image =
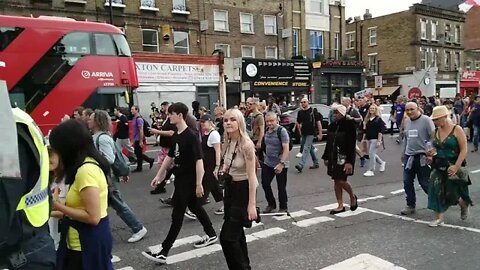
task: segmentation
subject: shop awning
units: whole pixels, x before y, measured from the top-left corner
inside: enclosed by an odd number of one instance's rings
[[[375,89],[372,91],[374,96],[389,96],[396,92],[398,89],[399,91],[400,86],[393,86],[389,87],[384,87],[380,90],[377,90]]]
[[[480,87],[480,82],[478,81],[461,81],[460,83],[460,87],[463,88],[476,88]]]

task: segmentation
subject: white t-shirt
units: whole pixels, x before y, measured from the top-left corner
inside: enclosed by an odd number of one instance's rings
[[[214,144],[220,144],[221,142],[221,137],[218,131],[214,130],[210,132],[210,134],[207,141],[207,146],[209,147],[213,147]]]
[[[58,218],[50,217],[48,222],[50,231],[50,235],[54,241],[55,247],[57,250],[59,245],[60,240],[60,236],[58,224],[59,220]],[[50,187],[51,188],[53,194],[54,189],[57,188],[59,189],[59,200],[63,203],[65,202],[67,193],[68,191],[68,185],[65,185],[64,180],[64,179],[59,183],[57,183],[53,182]]]

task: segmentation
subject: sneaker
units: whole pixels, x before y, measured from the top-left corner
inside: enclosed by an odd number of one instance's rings
[[[428,224],[430,228],[431,227],[436,227],[440,226],[444,224],[443,220],[439,219],[437,219],[433,221]]]
[[[319,167],[318,163],[317,165],[310,166],[309,169],[318,169]]]
[[[142,227],[142,229],[136,233],[132,234],[132,235],[127,241],[130,243],[134,243],[139,241],[143,239],[143,238],[147,233],[147,229],[144,227]]]
[[[466,220],[468,218],[469,212],[469,207],[460,207],[461,209],[461,220]]]
[[[166,193],[166,189],[164,187],[162,188],[158,188],[158,187],[150,191],[150,194],[153,195],[159,194]]]
[[[304,155],[302,153],[298,153],[296,156],[296,158],[300,158]]]
[[[276,208],[277,207],[273,207],[269,205],[264,209],[263,213],[272,213]]]
[[[194,242],[194,247],[196,248],[200,248],[208,246],[213,244],[218,241],[218,237],[216,235],[211,237],[207,235],[206,235],[202,237],[202,239],[195,243]]]
[[[164,204],[172,206],[173,205],[172,200],[172,198],[167,198],[163,199],[165,198],[160,198],[160,201]]]
[[[151,251],[142,252],[142,255],[148,259],[158,263],[165,264],[166,262],[168,253],[166,251],[165,253],[163,249],[158,253],[154,253]]]
[[[380,165],[379,170],[380,172],[384,172],[385,171],[386,163],[384,160]]]
[[[214,212],[214,214],[219,215],[223,215],[224,213],[224,206],[222,206],[222,207]]]
[[[288,208],[280,208],[278,211],[278,213],[288,213]]]
[[[299,173],[301,173],[303,169],[304,168],[300,165],[295,165],[295,167]]]
[[[404,208],[401,212],[402,215],[409,215],[415,213],[415,209],[414,207],[410,207],[408,206]]]
[[[374,176],[374,172],[369,170],[367,171],[363,174],[365,177],[373,177]]]
[[[194,214],[189,210],[187,210],[184,215],[186,215],[184,216],[192,220],[196,220],[197,218],[195,214]]]

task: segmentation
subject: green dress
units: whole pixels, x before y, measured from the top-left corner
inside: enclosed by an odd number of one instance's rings
[[[434,159],[433,169],[430,177],[428,199],[428,208],[436,212],[441,213],[445,212],[449,206],[457,204],[459,197],[468,204],[472,206],[472,201],[469,194],[468,185],[466,182],[449,180],[447,172],[439,169],[435,165],[439,159],[447,160],[450,165],[455,164],[460,151],[459,145],[457,139],[454,134],[455,127],[443,142],[440,141],[436,132],[435,140],[433,144],[436,149],[437,153]]]

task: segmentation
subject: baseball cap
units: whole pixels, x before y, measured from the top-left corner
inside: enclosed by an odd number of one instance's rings
[[[167,101],[165,101],[161,103],[161,106],[169,105],[169,102]]]
[[[206,115],[202,115],[200,119],[201,122],[212,121],[214,121],[213,117],[209,114],[204,114]]]

